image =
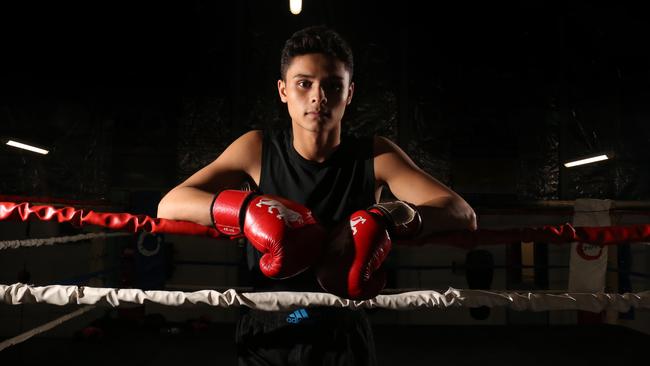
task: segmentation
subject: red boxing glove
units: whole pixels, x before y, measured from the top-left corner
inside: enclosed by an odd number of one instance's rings
[[[322,261],[317,268],[317,277],[320,285],[326,291],[342,297],[357,300],[373,298],[384,288],[386,281],[386,275],[381,266],[391,249],[392,243],[382,218],[375,213],[363,209],[352,214],[349,221],[339,227]]]
[[[274,195],[262,195],[248,191],[224,190],[216,196],[212,203],[211,210],[214,226],[219,232],[234,237],[245,236],[258,251],[264,253],[259,263],[261,271],[268,277],[281,279],[296,275],[305,270],[320,256],[322,242],[325,235],[325,230],[316,221],[309,209],[295,202]]]

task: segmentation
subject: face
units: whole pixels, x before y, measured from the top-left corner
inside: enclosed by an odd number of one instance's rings
[[[294,57],[286,72],[285,80],[278,80],[278,89],[282,102],[287,104],[294,127],[302,128],[312,132],[319,132],[326,131],[339,127],[347,105],[351,102],[354,86],[350,81],[350,76],[342,61],[319,53],[302,55]]]

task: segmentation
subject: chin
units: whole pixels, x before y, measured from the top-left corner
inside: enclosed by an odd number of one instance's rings
[[[296,123],[297,127],[308,131],[317,133],[320,132],[326,131],[332,128],[328,120],[323,120],[315,121],[311,120],[313,121],[303,121]]]

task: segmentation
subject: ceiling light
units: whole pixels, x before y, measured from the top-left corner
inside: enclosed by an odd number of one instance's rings
[[[302,0],[290,0],[289,2],[290,10],[292,14],[296,15],[300,14],[300,13],[302,9]]]
[[[600,161],[607,160],[610,158],[607,154],[601,154],[603,155],[599,155],[568,162],[563,165],[568,168],[592,163]]]
[[[49,151],[44,149],[40,148],[24,143],[19,142],[12,140],[8,140],[6,144],[10,146],[15,147],[21,149],[27,150],[41,154],[45,155],[49,153]]]

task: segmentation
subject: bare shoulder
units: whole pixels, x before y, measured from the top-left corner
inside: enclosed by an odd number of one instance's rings
[[[255,149],[261,149],[262,142],[263,138],[263,132],[260,130],[253,130],[248,132],[247,132],[242,135],[233,142],[228,148],[234,148],[254,150]]]
[[[405,159],[410,160],[407,154],[395,143],[389,139],[385,137],[381,136],[374,136],[374,147],[375,157],[389,157],[394,154],[398,156],[391,156],[394,158],[401,158]],[[382,156],[387,153],[389,156]]]
[[[256,151],[261,151],[262,139],[262,131],[258,130],[254,130],[245,133],[235,140],[226,148],[222,154],[227,156],[232,155],[237,155],[241,158],[246,158],[251,155],[255,155]]]
[[[408,155],[395,143],[386,137],[380,136],[374,136],[374,160],[375,176],[378,181],[383,182],[388,182],[390,175],[397,174],[406,170],[417,169],[416,165]]]
[[[242,171],[246,173],[253,178],[255,178],[255,172],[261,167],[261,160],[263,136],[263,132],[260,130],[253,130],[244,134],[234,141],[221,155],[217,160],[223,160],[224,164]],[[253,180],[257,182],[257,178]]]
[[[246,133],[242,135],[234,141],[212,162],[198,171],[180,185],[183,186],[191,186],[206,189],[214,187],[238,187],[243,183],[252,179],[258,185],[261,166],[262,136],[262,131],[254,130]]]
[[[252,130],[250,131],[245,133],[236,140],[237,141],[252,142],[256,142],[260,144],[262,143],[263,134],[262,130]]]

